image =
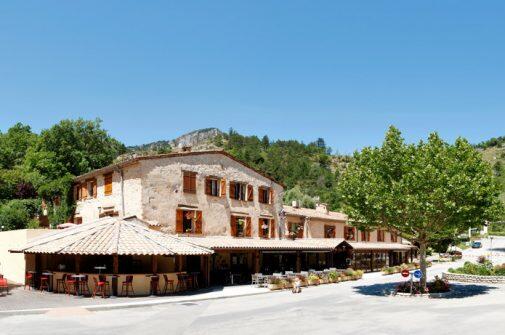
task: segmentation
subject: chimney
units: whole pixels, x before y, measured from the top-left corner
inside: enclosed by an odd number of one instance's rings
[[[317,203],[316,206],[316,211],[323,213],[328,214],[327,204],[323,203]]]

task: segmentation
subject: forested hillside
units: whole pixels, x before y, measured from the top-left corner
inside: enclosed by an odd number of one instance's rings
[[[0,133],[0,226],[4,230],[21,228],[38,225],[37,216],[46,213],[49,223],[54,224],[64,222],[72,215],[73,204],[70,192],[73,177],[104,166],[116,161],[134,156],[169,152],[190,144],[196,150],[221,149],[271,176],[286,185],[285,202],[289,204],[293,200],[297,200],[305,207],[313,207],[317,201],[326,202],[332,210],[340,210],[340,197],[336,187],[341,173],[352,157],[332,154],[332,149],[326,146],[324,139],[320,138],[311,143],[305,144],[296,140],[278,140],[272,141],[266,136],[244,136],[233,130],[224,133],[215,128],[197,130],[172,140],[163,141],[126,148],[123,144],[110,136],[102,127],[100,120],[64,120],[38,134],[34,133],[28,125],[16,124],[4,133]],[[502,137],[477,145],[478,150],[482,151],[485,159],[490,162],[498,179],[505,191],[505,150]]]

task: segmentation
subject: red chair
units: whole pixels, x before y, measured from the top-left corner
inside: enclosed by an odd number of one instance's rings
[[[127,277],[126,275],[126,280],[122,282],[121,295],[123,295],[123,290],[126,290],[126,296],[129,296],[130,289],[134,296],[135,295],[132,284],[133,282],[133,277],[132,275],[128,275]]]
[[[77,289],[78,281],[70,275],[67,275],[66,277],[65,286],[66,294],[70,295],[72,291],[72,294],[76,294],[78,290]]]
[[[110,295],[110,288],[109,283],[99,276],[99,277],[98,281],[96,277],[93,277],[94,285],[93,293],[93,297],[94,299],[97,293],[103,297],[101,298],[105,298],[106,295]]]
[[[9,289],[7,280],[0,275],[0,292],[6,291],[7,295],[9,293]]]
[[[40,282],[39,289],[41,291],[45,290],[49,291],[49,277],[44,275],[43,274],[40,278]]]
[[[25,278],[25,283],[24,288],[25,290],[27,286],[30,291],[33,286],[34,285],[33,274],[29,273],[26,273]]]

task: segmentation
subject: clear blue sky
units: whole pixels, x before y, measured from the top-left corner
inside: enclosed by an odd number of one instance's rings
[[[437,131],[449,141],[460,135],[474,142],[505,134],[505,1],[292,1],[89,1],[45,1],[3,1],[0,5],[0,132],[19,121],[30,124],[37,132],[64,118],[101,118],[111,134],[128,145],[175,137],[189,130],[213,126],[226,130],[232,127],[244,134],[268,135],[272,139],[297,139],[307,142],[322,136],[338,152],[347,153],[364,146],[379,144],[388,125],[395,124],[410,142],[425,137],[429,131]]]

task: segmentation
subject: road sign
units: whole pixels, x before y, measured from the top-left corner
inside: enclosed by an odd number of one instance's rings
[[[422,274],[421,270],[415,270],[413,274],[414,277],[418,279],[422,278]]]
[[[404,277],[409,277],[410,273],[409,270],[405,269],[401,271],[401,275]]]

